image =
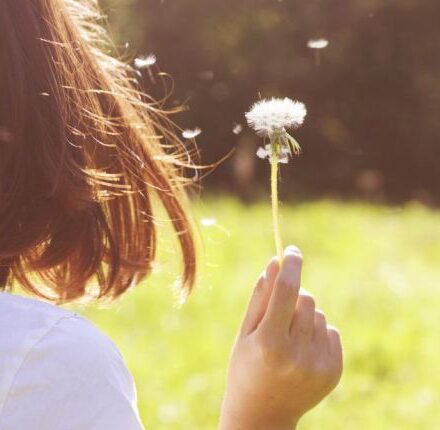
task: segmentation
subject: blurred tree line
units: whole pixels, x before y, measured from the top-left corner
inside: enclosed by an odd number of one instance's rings
[[[155,53],[161,70],[172,74],[176,87],[172,99],[176,103],[188,103],[191,110],[174,118],[183,127],[200,127],[203,131],[198,140],[204,164],[214,162],[235,147],[236,153],[205,179],[205,186],[232,190],[247,198],[253,198],[268,185],[268,163],[255,157],[256,148],[263,142],[246,127],[243,114],[258,97],[285,96],[304,101],[309,111],[305,125],[294,134],[303,146],[303,156],[282,168],[281,197],[309,198],[323,196],[360,197],[392,202],[416,199],[432,204],[440,203],[440,24],[440,2],[436,0],[123,0],[102,0],[101,4],[110,20],[112,30],[121,49],[134,55]],[[318,51],[307,47],[308,40],[322,37],[330,42],[327,47]],[[146,81],[146,90],[157,96],[163,96],[163,89]]]

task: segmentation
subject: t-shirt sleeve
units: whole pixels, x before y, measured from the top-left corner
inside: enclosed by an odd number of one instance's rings
[[[30,429],[49,430],[143,430],[137,407],[136,388],[132,377],[124,362],[123,358],[115,344],[103,334],[90,322],[77,314],[60,319],[33,347],[24,359],[14,379],[4,403],[0,421],[2,430]]]

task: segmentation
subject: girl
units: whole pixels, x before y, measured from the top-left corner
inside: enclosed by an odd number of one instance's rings
[[[102,301],[115,299],[148,275],[155,257],[156,233],[152,208],[154,199],[160,200],[174,226],[182,253],[184,288],[192,289],[196,273],[196,253],[182,176],[187,161],[168,121],[137,87],[130,67],[109,55],[111,46],[98,22],[99,16],[93,0],[0,0],[0,291],[0,389],[0,429],[5,430],[142,430],[136,404],[136,392],[133,380],[116,346],[87,320],[58,306],[79,299]],[[313,298],[300,289],[301,255],[297,248],[288,247],[282,265],[274,258],[258,280],[232,353],[227,387],[221,412],[220,428],[225,430],[292,429],[304,413],[315,405],[337,385],[342,371],[342,351],[338,332],[327,324],[323,313],[315,310]],[[11,295],[13,285],[19,285],[39,300]]]

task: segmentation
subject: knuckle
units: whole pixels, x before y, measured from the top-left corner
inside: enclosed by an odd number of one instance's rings
[[[292,285],[292,281],[287,278],[282,276],[282,277],[279,278],[277,283],[280,290],[288,292]]]
[[[276,336],[271,335],[265,331],[262,330],[258,338],[258,348],[264,363],[269,367],[278,367],[286,362],[288,349],[285,343],[280,339]]]
[[[293,371],[298,378],[302,381],[312,381],[319,386],[334,389],[338,384],[342,376],[342,365],[336,361],[328,358],[327,356],[313,354],[308,354],[304,352],[297,354],[293,362]]]
[[[260,277],[256,284],[254,288],[254,295],[259,295],[263,293],[265,288],[265,279],[264,277]]]
[[[339,383],[343,372],[336,371],[333,367],[329,366],[320,366],[316,371],[316,376],[321,382],[323,386],[328,387],[332,391]]]
[[[328,381],[329,385],[333,388],[337,386],[339,383],[341,379],[343,371],[343,367],[341,363],[339,363],[335,365],[332,365],[328,374]]]
[[[300,307],[306,310],[315,310],[315,306],[316,306],[314,297],[311,295],[302,293],[300,296],[300,302],[299,300],[300,306]]]
[[[327,327],[328,333],[334,337],[340,344],[341,342],[341,334],[339,330],[335,327],[331,325],[328,325]]]
[[[321,310],[317,309],[316,311],[315,309],[315,319],[318,324],[326,325],[327,323],[327,321],[325,313]]]
[[[313,374],[315,378],[321,381],[324,385],[328,386],[333,385],[338,383],[341,377],[342,373],[342,369],[341,365],[337,361],[332,359],[327,356],[320,356],[313,360],[312,359],[312,363]]]
[[[329,364],[323,360],[317,360],[314,365],[313,368],[314,375],[321,380],[327,380],[331,377],[330,376],[331,373]]]

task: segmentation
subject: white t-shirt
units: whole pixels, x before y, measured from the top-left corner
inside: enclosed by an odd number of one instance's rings
[[[79,315],[56,306],[36,300],[0,292],[0,430],[139,430],[143,429],[137,409],[136,389],[132,378],[116,345],[89,321]]]

